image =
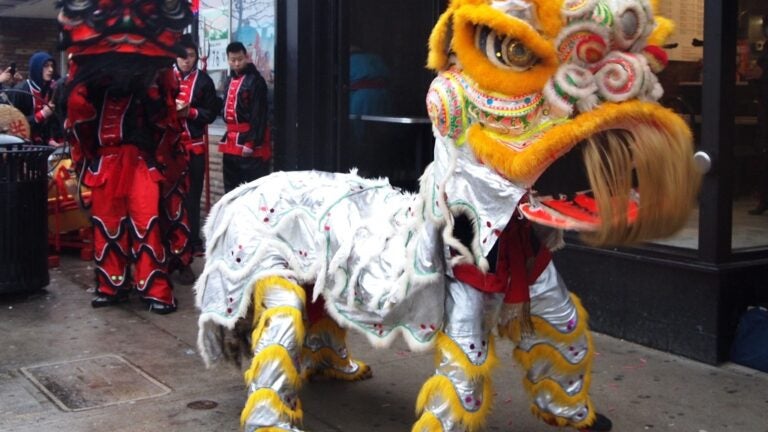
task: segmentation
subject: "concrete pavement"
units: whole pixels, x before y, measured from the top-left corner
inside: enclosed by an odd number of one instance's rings
[[[65,255],[60,268],[51,270],[51,283],[44,292],[23,296],[0,296],[0,431],[236,431],[245,393],[240,372],[229,366],[206,371],[196,351],[196,314],[191,286],[176,286],[180,310],[168,316],[151,315],[135,296],[128,305],[94,310],[90,306],[93,265]],[[709,366],[602,335],[595,335],[596,351],[592,392],[595,405],[614,421],[614,431],[768,432],[768,375],[735,365]],[[412,353],[401,343],[388,350],[373,350],[360,335],[350,334],[349,349],[373,367],[374,379],[359,383],[315,382],[306,384],[302,393],[305,430],[319,432],[342,431],[408,431],[414,419],[415,399],[422,383],[429,377],[433,367],[431,353]],[[511,360],[512,345],[505,341],[497,344],[501,365],[494,375],[496,405],[486,431],[541,432],[558,430],[532,418],[521,383],[521,369]],[[64,389],[52,394],[69,399],[63,406],[57,405],[32,382],[70,382],[81,386],[82,394]],[[67,412],[67,402],[80,407]],[[118,373],[128,380],[121,383]],[[135,381],[143,386],[128,386]],[[199,273],[201,261],[194,266]]]

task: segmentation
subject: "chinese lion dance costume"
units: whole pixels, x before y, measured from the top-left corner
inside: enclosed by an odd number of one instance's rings
[[[177,190],[186,169],[186,159],[179,142],[181,127],[176,115],[175,98],[179,88],[172,67],[176,58],[186,51],[178,43],[183,31],[193,21],[189,2],[178,0],[64,0],[59,3],[63,45],[69,57],[69,71],[66,81],[66,114],[65,129],[72,148],[73,161],[84,167],[83,183],[91,188],[97,287],[97,295],[91,303],[95,308],[126,300],[128,291],[135,287],[153,311],[160,313],[172,312],[176,307],[167,270],[171,251],[181,251],[179,246],[166,244],[176,242],[185,226],[182,220],[184,214]]]
[[[532,412],[548,424],[584,430],[609,430],[611,422],[596,412],[588,396],[593,348],[584,307],[566,288],[551,261],[550,251],[562,245],[562,228],[583,231],[583,240],[595,245],[619,245],[672,234],[683,225],[696,196],[699,180],[692,158],[692,136],[684,120],[657,103],[663,92],[655,75],[668,61],[661,45],[672,30],[672,22],[654,16],[655,3],[644,0],[453,0],[436,24],[429,41],[428,67],[438,72],[425,99],[435,135],[434,160],[422,175],[418,194],[402,193],[383,179],[362,179],[354,173],[279,172],[242,186],[226,195],[214,208],[206,224],[207,262],[196,288],[200,319],[199,348],[208,364],[223,356],[237,360],[244,341],[253,360],[244,375],[249,395],[240,419],[245,430],[299,430],[303,412],[297,394],[302,380],[317,375],[352,380],[370,377],[370,368],[351,358],[344,341],[345,329],[361,330],[375,346],[386,346],[401,334],[413,350],[436,349],[436,373],[424,383],[417,400],[418,419],[413,431],[475,431],[481,429],[492,405],[491,374],[498,364],[492,329],[515,342],[514,357],[525,370],[524,384],[530,396]],[[546,195],[537,185],[555,162],[581,151],[588,190],[555,190]]]

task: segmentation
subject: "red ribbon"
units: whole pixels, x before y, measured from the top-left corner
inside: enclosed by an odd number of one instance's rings
[[[498,242],[498,255],[496,273],[486,273],[473,264],[460,264],[453,267],[453,274],[456,279],[486,293],[504,293],[504,302],[508,304],[524,303],[530,301],[530,285],[534,283],[545,269],[551,260],[551,253],[546,247],[541,246],[538,252],[534,254],[532,240],[532,227],[528,220],[518,221],[517,212],[502,233]]]

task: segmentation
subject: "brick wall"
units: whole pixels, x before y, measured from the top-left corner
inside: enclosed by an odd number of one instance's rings
[[[222,154],[218,151],[217,144],[220,138],[219,136],[209,135],[209,166],[210,184],[211,206],[213,206],[224,194],[222,166]],[[205,214],[205,192],[204,190],[201,200],[201,208]]]
[[[27,79],[29,58],[35,52],[40,50],[49,52],[56,59],[57,65],[60,61],[59,50],[57,49],[58,39],[58,24],[55,20],[14,18],[0,18],[0,68],[6,69],[12,62],[16,62],[18,71]]]

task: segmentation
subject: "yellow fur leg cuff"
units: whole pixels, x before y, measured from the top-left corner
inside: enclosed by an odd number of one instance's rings
[[[562,374],[587,373],[591,367],[592,356],[594,351],[593,345],[591,337],[587,337],[587,353],[583,359],[577,363],[572,363],[567,360],[559,350],[552,345],[546,344],[538,344],[534,346],[528,351],[523,350],[519,348],[514,348],[514,357],[526,371],[531,369],[536,361],[545,360],[552,365],[555,370]]]
[[[424,412],[420,418],[414,425],[411,432],[443,432],[443,427],[439,419],[429,412]]]
[[[588,332],[587,322],[589,317],[578,296],[571,294],[570,297],[577,312],[577,320],[576,327],[572,329],[569,333],[564,333],[558,330],[545,320],[540,317],[534,315],[531,317],[534,327],[534,332],[536,336],[553,341],[561,343],[569,343],[573,342],[583,335]],[[507,337],[516,343],[520,342],[522,338],[519,320],[513,320],[506,329],[500,329],[500,334]]]
[[[348,360],[344,366],[348,366],[351,362],[357,365],[357,370],[354,372],[345,372],[343,368],[336,367],[332,366],[324,368],[312,370],[305,370],[304,375],[305,379],[327,379],[352,382],[353,381],[359,381],[368,379],[373,376],[371,368],[363,362],[354,360]]]
[[[291,281],[282,277],[272,276],[260,280],[255,284],[253,297],[254,313],[254,325],[259,318],[264,310],[264,299],[270,289],[279,289],[289,291],[295,294],[302,304],[306,304],[306,295],[304,290],[302,287]]]
[[[480,407],[475,411],[468,411],[461,402],[451,380],[444,376],[436,375],[431,378],[425,383],[420,392],[417,399],[417,415],[425,411],[428,404],[435,398],[439,400],[446,401],[450,407],[451,417],[454,421],[459,422],[466,427],[469,432],[473,432],[479,430],[486,422],[492,403],[492,392],[490,382],[484,382],[483,395],[483,399],[480,403]]]
[[[305,336],[305,332],[302,311],[290,306],[281,306],[279,307],[271,308],[260,314],[259,320],[252,334],[252,345],[251,347],[254,351],[265,329],[268,325],[271,318],[282,315],[286,315],[291,317],[294,323],[293,328],[296,334],[296,343],[298,346],[302,346]]]
[[[282,345],[272,345],[267,347],[253,357],[250,368],[244,374],[245,383],[250,383],[258,376],[260,371],[263,366],[269,363],[276,362],[280,363],[280,368],[291,385],[296,388],[300,387],[302,380],[288,351]]]
[[[249,396],[246,404],[241,414],[241,426],[244,425],[253,410],[262,406],[275,412],[283,420],[292,424],[301,424],[303,417],[303,413],[300,401],[297,400],[295,409],[290,408],[284,403],[276,392],[271,389],[263,388],[254,392]]]
[[[472,363],[468,358],[466,353],[449,337],[441,331],[436,338],[435,363],[440,365],[443,355],[447,355],[456,361],[470,380],[482,376],[489,377],[498,363],[498,359],[495,353],[495,345],[493,337],[489,337],[488,354],[485,362],[479,365]]]
[[[537,406],[533,405],[531,407],[532,414],[544,422],[553,426],[564,427],[569,426],[578,429],[586,428],[592,425],[596,417],[596,415],[590,401],[588,404],[588,409],[589,413],[584,420],[574,423],[565,418],[554,415],[550,413],[542,412]]]
[[[589,397],[588,392],[591,376],[589,375],[584,377],[584,384],[579,392],[569,396],[566,391],[557,383],[553,380],[547,379],[542,380],[535,384],[526,379],[524,381],[524,386],[527,392],[532,395],[538,395],[545,392],[550,394],[554,403],[564,406],[570,406],[581,405],[589,401]]]

